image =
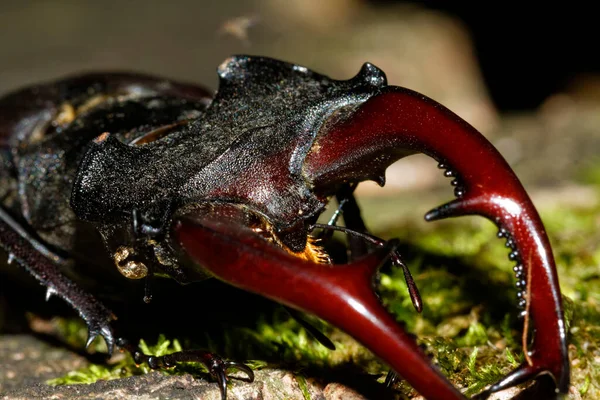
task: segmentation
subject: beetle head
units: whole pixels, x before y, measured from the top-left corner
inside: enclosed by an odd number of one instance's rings
[[[273,240],[294,253],[303,252],[307,241],[307,226],[317,218],[327,203],[329,193],[316,193],[304,173],[305,158],[313,146],[318,133],[324,125],[336,123],[387,85],[384,73],[371,64],[365,64],[354,78],[342,81],[334,80],[299,66],[267,58],[237,56],[229,59],[219,67],[219,89],[204,114],[190,123],[173,127],[164,135],[149,134],[135,143],[124,143],[108,133],[100,135],[90,146],[80,165],[73,187],[71,205],[79,218],[103,225],[107,236],[114,235],[116,224],[121,228],[133,225],[132,216],[136,212],[162,222],[163,215],[171,215],[177,210],[208,204],[233,204],[260,219],[263,232],[270,232]],[[240,224],[248,222],[244,216]],[[128,241],[136,241],[133,235]]]

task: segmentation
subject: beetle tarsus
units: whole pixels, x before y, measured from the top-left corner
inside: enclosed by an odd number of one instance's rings
[[[230,379],[226,372],[230,369],[236,369],[245,373],[248,377],[241,379],[247,382],[253,382],[254,378],[254,374],[250,367],[244,364],[225,360],[215,354],[208,351],[198,350],[191,350],[187,351],[182,351],[159,357],[149,356],[149,366],[151,360],[154,369],[164,366],[171,367],[180,362],[200,362],[206,367],[212,377],[217,380],[221,392],[221,396],[223,400],[227,399],[227,382]]]
[[[239,362],[224,360],[219,356],[211,352],[203,350],[186,350],[162,356],[145,355],[140,348],[134,345],[128,340],[122,337],[117,339],[116,343],[118,347],[128,351],[132,356],[137,365],[145,363],[152,369],[158,369],[174,367],[177,363],[184,362],[198,362],[204,365],[212,377],[217,380],[221,394],[222,400],[226,400],[227,396],[227,383],[229,379],[227,371],[231,369],[236,369],[246,374],[247,378],[235,378],[248,382],[254,382],[254,374],[251,368],[244,364]]]

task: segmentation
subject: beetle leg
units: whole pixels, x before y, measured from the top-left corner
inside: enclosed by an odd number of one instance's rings
[[[357,339],[411,383],[426,398],[442,398],[450,400],[464,399],[463,395],[431,364],[427,356],[386,310],[373,291],[372,282],[378,267],[390,257],[395,250],[397,243],[392,241],[368,256],[350,264],[332,266],[304,260],[276,247],[256,234],[253,230],[234,221],[208,215],[194,220],[184,220],[176,224],[173,237],[177,239],[187,254],[216,277],[232,285],[267,297],[286,305],[315,315],[337,326]]]
[[[227,385],[228,377],[226,372],[230,369],[236,369],[245,373],[248,378],[236,378],[249,382],[254,381],[254,374],[251,368],[242,363],[224,360],[217,355],[211,352],[203,350],[189,350],[177,352],[162,356],[154,356],[144,354],[141,349],[133,345],[125,339],[121,338],[117,339],[117,346],[128,351],[132,356],[136,364],[146,363],[152,369],[158,369],[174,367],[177,363],[186,362],[200,362],[206,367],[212,377],[216,379],[219,385],[222,400],[226,400],[227,396]]]
[[[491,144],[478,132],[458,116],[429,98],[404,88],[388,86],[357,108],[349,109],[345,117],[337,116],[338,123],[324,124],[305,160],[304,173],[318,195],[327,195],[345,182],[358,182],[369,179],[383,184],[385,170],[392,162],[406,156],[420,152],[428,155],[440,162],[440,167],[446,169],[445,175],[454,177],[456,199],[427,213],[425,217],[427,221],[464,215],[483,215],[500,227],[499,237],[507,237],[507,244],[514,249],[509,257],[516,262],[517,284],[525,301],[519,302],[526,308],[524,325],[533,322],[533,348],[527,349],[526,328],[524,334],[524,348],[527,366],[516,373],[520,381],[534,378],[538,375],[546,373],[553,377],[560,392],[567,393],[569,386],[570,372],[566,340],[567,336],[556,269],[550,245],[541,219],[520,182],[508,164]],[[509,380],[499,386],[494,385],[489,391],[514,384],[515,380]]]
[[[102,336],[106,343],[109,355],[113,353],[114,337],[110,323],[115,317],[104,305],[61,273],[59,266],[39,250],[43,245],[27,234],[25,230],[0,205],[0,245],[9,253],[9,261],[16,261],[37,279],[43,285],[47,288],[47,301],[53,294],[61,297],[72,306],[86,323],[88,328],[88,339],[86,344],[87,348],[98,335]]]
[[[353,193],[356,188],[357,184],[345,184],[336,192],[336,197],[340,206],[343,210],[344,225],[354,231],[367,233],[367,229],[361,214],[360,209]],[[361,257],[368,253],[369,249],[367,242],[355,236],[349,235],[348,241],[351,259],[356,259]],[[331,224],[328,225],[336,225],[335,223]]]

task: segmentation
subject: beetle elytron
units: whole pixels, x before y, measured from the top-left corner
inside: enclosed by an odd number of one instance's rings
[[[235,56],[219,66],[220,87],[214,97],[196,86],[135,74],[88,74],[17,91],[0,99],[0,243],[11,260],[21,265],[47,287],[48,296],[55,295],[67,301],[87,323],[90,341],[101,334],[111,352],[115,344],[132,350],[137,358],[156,367],[192,358],[202,360],[219,380],[225,398],[228,366],[239,367],[252,378],[252,372],[242,364],[231,363],[205,352],[186,352],[164,358],[145,358],[125,341],[116,339],[111,324],[113,313],[61,272],[71,261],[94,268],[98,261],[89,255],[97,248],[111,256],[111,266],[131,279],[148,278],[157,271],[185,284],[209,275],[323,318],[355,337],[429,399],[464,399],[463,395],[434,367],[412,339],[385,310],[372,290],[372,277],[381,263],[395,255],[395,242],[378,241],[367,235],[351,191],[361,181],[374,180],[383,185],[385,168],[398,159],[421,151],[438,161],[448,176],[454,176],[456,199],[427,213],[426,221],[475,213],[496,222],[512,250],[525,325],[534,326],[533,343],[526,351],[526,361],[512,373],[479,395],[482,399],[497,391],[548,373],[554,378],[558,392],[568,392],[569,368],[563,312],[553,255],[541,221],[518,179],[494,147],[467,123],[439,104],[409,89],[387,85],[385,73],[367,62],[351,80],[337,81],[296,65],[261,57]],[[357,240],[374,239],[382,248],[365,256],[356,245],[351,263],[331,266],[329,257],[309,236],[331,196],[336,196],[345,214],[346,230]],[[102,238],[97,243],[78,244],[91,231]]]

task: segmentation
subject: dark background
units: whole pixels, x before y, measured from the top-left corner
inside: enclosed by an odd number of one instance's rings
[[[290,56],[289,49],[299,43],[319,47],[318,35],[306,33],[309,22],[289,27],[275,26],[279,18],[271,9],[291,4],[283,0],[213,1],[184,0],[169,2],[133,0],[125,2],[108,0],[100,2],[23,0],[18,2],[0,1],[0,93],[27,84],[83,70],[98,69],[135,69],[215,85],[215,67],[228,55],[243,52],[284,57],[280,51],[273,50],[274,44],[289,48],[285,56],[295,62],[318,66],[322,65],[306,55]],[[365,4],[378,8],[410,4],[419,9],[426,8],[440,11],[456,18],[470,33],[485,82],[493,101],[500,111],[531,109],[537,107],[550,95],[571,85],[574,77],[599,73],[598,18],[591,6],[572,2],[537,5],[527,2],[476,2],[364,0],[344,1],[328,1],[339,9],[326,9],[326,23],[333,29],[320,34],[325,37],[335,34],[335,27],[348,4]],[[249,30],[250,44],[218,34],[224,22],[240,15],[259,15],[259,22]],[[324,57],[335,57],[336,49],[328,48]],[[387,14],[400,13],[402,9],[392,9]],[[325,3],[311,2],[322,8]],[[354,19],[360,23],[360,16]]]
[[[423,1],[414,3],[445,12],[461,20],[470,31],[485,82],[496,105],[501,111],[536,108],[548,96],[571,85],[576,76],[600,73],[600,34],[598,13],[592,10],[592,3],[576,2],[512,2]],[[375,5],[382,6],[400,2],[396,0],[372,0]]]

